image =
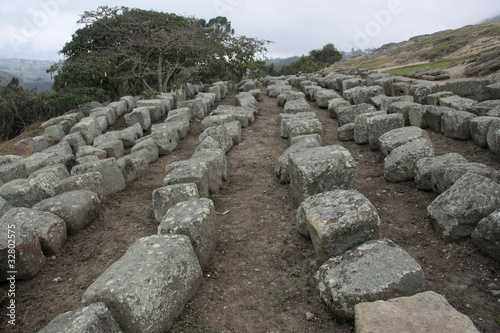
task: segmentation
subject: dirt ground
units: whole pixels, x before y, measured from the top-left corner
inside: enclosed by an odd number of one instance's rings
[[[205,280],[197,294],[168,332],[353,332],[354,323],[333,317],[319,298],[313,276],[320,264],[315,257],[311,241],[298,233],[295,227],[296,207],[293,203],[290,186],[278,183],[274,173],[276,161],[288,146],[288,141],[281,138],[279,132],[278,115],[283,109],[276,106],[276,100],[264,96],[256,122],[243,131],[243,141],[228,153],[229,177],[220,190],[211,197],[216,206],[219,235],[217,250],[204,274]],[[500,315],[500,264],[481,254],[469,240],[448,244],[439,239],[432,227],[425,208],[435,197],[434,193],[417,190],[413,181],[396,184],[386,182],[383,176],[383,153],[370,151],[367,145],[359,146],[352,142],[342,143],[337,140],[337,122],[328,117],[328,112],[310,103],[323,125],[323,145],[340,144],[349,149],[357,164],[357,187],[376,207],[381,219],[381,237],[391,238],[417,260],[424,269],[427,289],[440,293],[459,311],[469,316],[481,332],[499,332],[500,326],[493,317]],[[141,237],[156,234],[158,223],[154,218],[151,195],[153,190],[162,186],[165,165],[174,161],[188,159],[198,144],[197,138],[201,131],[200,122],[193,122],[190,136],[181,142],[176,151],[152,164],[148,175],[131,184],[125,191],[109,197],[99,218],[79,234],[69,237],[62,254],[49,260],[37,276],[29,281],[18,281],[16,296],[18,326],[8,326],[6,316],[1,316],[0,327],[3,332],[35,332],[48,324],[56,315],[79,307],[82,294],[101,273],[122,255],[131,244]],[[453,152],[460,153],[471,162],[480,162],[500,170],[500,159],[488,150],[477,147],[471,142],[456,141],[429,131],[437,155]],[[222,104],[234,104],[234,93],[232,93]],[[57,276],[63,278],[59,283],[52,282]],[[312,318],[306,319],[306,312],[312,313]],[[1,313],[7,310],[4,302]]]

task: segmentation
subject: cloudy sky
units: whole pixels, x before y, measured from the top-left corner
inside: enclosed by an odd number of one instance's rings
[[[134,7],[208,19],[218,16],[227,16],[237,34],[273,41],[268,47],[268,57],[286,57],[306,54],[313,49],[320,49],[324,44],[333,43],[338,49],[347,51],[353,48],[378,47],[386,43],[403,41],[415,36],[479,23],[485,19],[500,15],[500,0],[341,0],[320,1],[316,0],[301,1],[279,0],[144,0],[140,1],[124,0],[0,0],[0,57],[48,60],[57,60],[59,51],[79,27],[76,22],[84,11],[96,9],[101,5]]]

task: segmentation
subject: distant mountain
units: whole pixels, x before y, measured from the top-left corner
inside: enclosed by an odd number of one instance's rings
[[[481,23],[487,23],[496,21],[500,21],[500,15],[497,16],[492,18],[486,19]]]
[[[22,59],[0,59],[0,85],[4,85],[10,82],[13,76],[19,79],[21,86],[27,89],[35,88],[40,92],[46,92],[51,91],[53,82],[51,75],[45,71],[55,62],[51,61],[30,60]]]
[[[288,65],[293,62],[299,59],[301,57],[299,56],[291,56],[293,57],[283,58],[271,58],[267,60],[266,65],[268,66],[272,64],[274,64],[274,67],[276,71],[279,71],[284,65]]]

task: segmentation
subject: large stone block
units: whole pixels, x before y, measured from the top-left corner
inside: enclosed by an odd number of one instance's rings
[[[197,186],[200,197],[208,198],[209,194],[209,179],[208,175],[209,171],[207,165],[202,161],[193,160],[186,160],[167,164],[166,169],[166,176],[163,181],[164,186],[188,183],[193,183]]]
[[[219,142],[219,143],[226,153],[232,148],[233,144],[233,137],[229,133],[227,129],[223,124],[218,126],[208,128],[202,132],[199,137],[199,141],[201,142],[207,137],[212,137],[215,141]]]
[[[158,228],[158,234],[176,234],[188,236],[192,246],[202,268],[206,268],[211,257],[215,250],[217,243],[217,233],[215,207],[212,200],[204,198],[194,198],[187,201],[180,202],[170,208],[163,218]]]
[[[397,113],[401,113],[403,116],[405,120],[405,125],[410,125],[410,112],[418,112],[422,113],[420,112],[427,109],[426,108],[420,104],[412,102],[404,101],[402,102],[394,102],[387,107],[387,112],[388,114]],[[415,110],[417,111],[412,111]]]
[[[106,127],[108,127],[114,125],[118,117],[118,116],[113,108],[105,107],[101,107],[90,110],[89,116],[92,117],[98,118],[103,116],[106,120]]]
[[[454,112],[445,112],[442,117],[442,131],[446,137],[449,137],[453,139],[464,140],[471,140],[470,122],[473,118],[477,117],[476,115],[468,112],[462,111],[456,111]]]
[[[6,200],[1,197],[0,198],[0,217],[1,217],[11,209],[15,207]]]
[[[141,177],[147,174],[148,169],[149,165],[149,161],[150,155],[145,149],[141,149],[125,156],[117,160],[118,165],[127,185],[137,180]]]
[[[398,333],[402,332],[423,333],[431,332],[438,333],[458,332],[469,333],[479,333],[470,319],[465,315],[460,313],[450,305],[444,297],[432,291],[427,291],[408,297],[402,297],[391,299],[387,301],[380,301],[360,303],[355,306],[355,329],[357,333]]]
[[[441,97],[439,100],[439,105],[456,109],[457,110],[464,110],[464,112],[467,108],[472,106],[478,103],[476,100],[465,98],[455,95],[447,97]]]
[[[28,280],[33,278],[42,268],[46,260],[43,254],[39,239],[34,230],[23,224],[15,228],[8,228],[10,222],[3,217],[0,220],[2,220],[1,226],[5,226],[4,230],[0,235],[0,280],[4,281],[15,282],[7,279],[15,275],[15,280]],[[12,266],[12,261],[8,261],[13,259],[12,255],[15,255],[15,266]],[[17,273],[8,273],[13,271]],[[15,238],[13,242],[13,234]]]
[[[152,122],[151,118],[150,111],[147,107],[138,107],[140,108],[135,108],[131,113],[125,114],[125,120],[128,127],[132,126],[137,123],[140,124],[143,131],[147,131],[150,129]],[[156,119],[157,120],[160,118]]]
[[[371,150],[379,150],[380,144],[379,139],[381,135],[394,129],[404,127],[404,119],[403,115],[398,113],[399,114],[383,115],[371,117],[366,120],[367,124],[367,130],[368,140],[369,146]]]
[[[168,111],[172,109],[171,101],[163,98],[158,98],[156,99],[144,100],[140,100],[136,101],[136,107],[138,108],[142,107],[155,106],[160,108],[162,115],[166,115]]]
[[[354,123],[357,116],[368,113],[376,112],[376,110],[373,106],[369,104],[363,103],[363,104],[341,107],[337,109],[337,117],[340,127],[341,127],[349,123]]]
[[[62,250],[67,237],[66,225],[65,221],[53,213],[27,208],[13,208],[6,213],[0,220],[0,225],[4,226],[13,225],[15,230],[20,229],[24,226],[29,229],[34,231],[40,242],[43,253],[47,256],[52,255],[59,254]]]
[[[294,114],[307,112],[311,112],[311,108],[310,106],[305,99],[292,99],[294,100],[289,100],[285,103],[284,108],[284,112],[288,114]]]
[[[483,252],[497,261],[500,261],[500,209],[497,210],[481,220],[480,221],[472,234],[472,240],[477,247]]]
[[[442,131],[442,118],[445,113],[452,113],[456,112],[456,110],[451,108],[440,106],[430,106],[427,110],[426,114],[425,115],[425,119],[430,129],[434,131],[434,132],[441,133]]]
[[[322,130],[322,126],[321,122],[317,119],[313,118],[298,118],[300,119],[295,119],[291,121],[287,122],[287,132],[290,138],[293,138],[297,136],[312,134],[320,134],[321,136]]]
[[[159,150],[155,140],[151,136],[147,136],[138,141],[131,150],[131,154],[137,152],[141,150],[145,150],[147,153],[147,160],[148,164],[152,163],[158,160],[159,156]]]
[[[87,190],[78,190],[64,193],[42,201],[33,206],[33,209],[52,213],[65,221],[68,234],[76,234],[96,218],[97,218],[101,210],[101,203],[97,194]]]
[[[122,333],[121,329],[104,303],[98,302],[93,304],[60,314],[53,319],[50,323],[37,333],[56,333],[60,332],[71,333]]]
[[[113,157],[117,159],[125,155],[125,149],[122,141],[120,140],[113,140],[104,143],[96,147],[98,149],[105,151],[106,153],[107,158],[111,158]]]
[[[222,114],[220,115],[212,115],[207,117],[203,119],[202,124],[202,126],[203,130],[204,130],[211,127],[222,125],[229,122],[235,121],[236,119],[235,115],[231,114]],[[248,118],[247,121],[246,125],[248,126]]]
[[[126,185],[124,177],[121,171],[115,158],[110,158],[94,162],[86,163],[78,165],[72,168],[71,175],[73,176],[96,171],[102,174],[103,181],[103,189],[106,196],[113,193],[119,192],[125,189]]]
[[[463,162],[453,163],[449,161],[448,163],[437,168],[435,166],[431,172],[431,182],[432,190],[436,193],[443,193],[448,189],[459,179],[468,172],[483,176],[491,179],[497,181],[499,177],[498,173],[495,169],[481,163],[461,163]]]
[[[26,178],[29,174],[27,172],[25,163],[19,162],[16,162],[12,163],[8,163],[1,165],[0,166],[0,179],[3,183],[7,183],[13,180],[18,179]]]
[[[198,99],[193,99],[195,100],[181,101],[177,103],[177,108],[182,108],[186,107],[190,109],[191,120],[192,119],[204,119],[207,114],[206,104],[202,100]]]
[[[396,183],[398,182],[402,182],[414,179],[415,175],[416,165],[419,160],[423,158],[434,157],[434,151],[431,141],[425,138],[420,138],[399,146],[391,151],[391,152],[384,160],[384,176],[387,181]]]
[[[473,104],[467,107],[465,111],[467,111],[477,115],[478,116],[485,116],[489,113],[488,112],[496,108],[500,107],[500,100],[487,100],[480,103]]]
[[[97,171],[85,173],[66,178],[58,183],[55,187],[55,191],[56,195],[62,194],[62,193],[80,190],[87,190],[96,193],[101,201],[101,203],[105,201],[104,181],[101,173]]]
[[[369,200],[356,190],[334,190],[336,191],[325,192],[311,196],[302,202],[297,212],[297,227],[300,232],[311,237],[316,254],[319,260],[323,262],[334,256],[340,255],[349,250],[367,241],[374,239],[378,239],[379,235],[380,220],[376,210]]]
[[[296,143],[291,145],[278,159],[277,163],[275,167],[275,173],[277,177],[281,183],[290,183],[289,170],[289,154],[300,151],[306,149],[320,147],[321,145],[317,138],[313,136],[308,136],[308,137]]]
[[[95,138],[103,133],[102,132],[96,118],[90,117],[86,117],[81,120],[71,128],[70,133],[74,133],[79,132],[82,136],[88,145],[92,145]]]
[[[176,149],[178,144],[179,139],[178,131],[174,129],[165,130],[160,132],[153,132],[150,136],[155,142],[157,146],[160,156],[163,156],[169,154]]]
[[[0,187],[0,196],[6,200],[15,207],[24,207],[29,208],[38,202],[55,195],[55,185],[59,182],[59,178],[54,173],[44,173],[28,179],[17,179],[7,183]]]
[[[168,329],[187,303],[195,294],[203,279],[202,271],[188,237],[180,235],[157,235],[143,238],[134,243],[121,258],[109,267],[85,292],[82,297],[82,302],[86,305],[98,302],[104,302],[124,332],[163,332]]]
[[[236,104],[238,106],[240,106],[248,108],[255,110],[255,112],[258,112],[259,107],[259,103],[251,93],[246,92],[242,92],[235,96]]]
[[[436,230],[445,241],[455,241],[471,235],[476,227],[480,220],[486,217],[495,211],[500,205],[500,184],[488,178],[477,174],[467,173],[458,180],[448,190],[437,197],[427,208],[429,214],[433,220],[433,225]]]
[[[292,191],[296,204],[300,204],[303,200],[312,195],[323,192],[338,189],[351,189],[355,187],[356,167],[355,161],[348,150],[340,146],[334,145],[303,150],[289,155],[289,171]]]
[[[437,170],[451,164],[469,163],[461,154],[455,153],[449,153],[444,155],[420,159],[421,160],[417,161],[415,173],[415,179],[416,187],[419,189],[431,191],[432,189],[432,174],[433,170]]]
[[[424,291],[425,285],[424,272],[420,266],[407,252],[389,239],[369,241],[344,254],[330,259],[321,266],[315,276],[321,297],[330,308],[336,316],[353,319],[355,306],[359,303],[383,300],[404,296],[409,296]]]
[[[160,222],[169,209],[180,202],[191,200],[189,199],[199,198],[198,187],[193,183],[183,183],[179,184],[161,187],[154,190],[152,195],[154,212],[156,220]]]
[[[323,89],[316,92],[316,100],[318,107],[325,109],[328,108],[329,102],[329,101],[333,99],[340,98],[341,96],[331,89]]]
[[[412,126],[413,127],[404,127],[396,129],[390,131],[385,133],[379,137],[380,147],[381,152],[387,157],[391,152],[393,150],[398,147],[413,141],[420,139],[425,139],[431,141],[426,131],[422,130],[421,128]]]
[[[306,113],[290,114],[281,113],[279,116],[280,129],[281,137],[286,138],[290,137],[289,136],[288,127],[288,123],[295,120],[305,118],[312,119],[316,119],[316,116],[314,112],[310,112]]]
[[[353,88],[343,91],[343,97],[352,104],[356,104],[369,103],[372,98],[379,95],[384,94],[383,88],[379,86],[370,86],[368,87],[357,87]]]
[[[223,181],[227,180],[227,169],[228,165],[225,153],[223,149],[204,149],[195,151],[191,158],[191,160],[201,163],[203,163],[207,165],[208,172],[209,190],[212,193],[216,193],[221,186]],[[168,170],[168,167],[165,168]]]
[[[498,121],[497,117],[483,116],[479,116],[470,120],[470,131],[471,137],[474,143],[480,147],[488,147],[487,136],[490,125],[493,121]]]
[[[242,139],[242,132],[241,123],[238,121],[232,121],[234,122],[225,123],[224,126],[226,129],[229,135],[232,139],[234,145],[241,143]]]
[[[493,120],[492,120],[489,126],[487,134],[487,144],[491,151],[497,155],[500,155],[500,118],[497,119]]]
[[[285,104],[288,100],[305,99],[305,94],[302,92],[290,90],[286,90],[278,95],[277,100],[277,105],[283,108]]]

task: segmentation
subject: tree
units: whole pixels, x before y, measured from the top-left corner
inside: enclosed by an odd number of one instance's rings
[[[283,75],[287,75],[296,74],[300,72],[315,72],[327,67],[336,62],[342,59],[342,55],[331,43],[326,45],[320,50],[311,50],[308,56],[304,55],[297,60],[293,62],[288,65],[284,65],[281,69],[279,73]]]

